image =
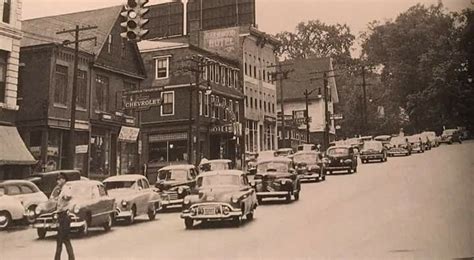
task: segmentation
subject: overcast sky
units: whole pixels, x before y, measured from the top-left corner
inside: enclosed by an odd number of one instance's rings
[[[273,34],[284,30],[293,31],[298,22],[314,19],[318,19],[329,24],[340,23],[345,23],[349,25],[353,34],[357,35],[364,30],[369,22],[375,20],[381,20],[394,19],[401,12],[418,3],[427,4],[437,4],[439,0],[257,0],[257,23],[260,30]],[[23,19],[66,13],[86,10],[122,4],[126,2],[125,0],[23,0]],[[472,3],[474,0],[444,0],[443,3],[448,10],[454,11],[458,11],[468,7],[474,7]],[[163,0],[150,0],[150,4],[156,3],[169,2]]]

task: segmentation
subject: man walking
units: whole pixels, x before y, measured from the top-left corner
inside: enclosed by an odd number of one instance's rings
[[[69,236],[70,230],[70,220],[68,214],[68,208],[69,200],[72,198],[63,192],[62,192],[64,184],[68,181],[67,177],[64,173],[60,173],[57,179],[57,185],[54,189],[52,194],[53,198],[57,200],[57,204],[58,222],[59,225],[57,237],[57,245],[56,249],[55,260],[61,260],[62,244],[65,244],[69,259],[70,260],[75,260],[73,249],[70,240]]]

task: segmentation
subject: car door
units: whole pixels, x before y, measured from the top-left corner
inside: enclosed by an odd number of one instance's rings
[[[245,207],[245,212],[242,213],[245,214],[249,213],[253,209],[256,199],[255,190],[251,188],[247,177],[246,175],[241,175],[241,190],[245,192],[246,196],[245,199],[243,199]]]
[[[136,201],[137,210],[137,214],[144,214],[148,212],[148,191],[145,186],[143,179],[137,179],[137,185],[136,187],[137,191],[135,199]]]
[[[107,220],[108,215],[111,214],[114,209],[114,199],[108,196],[107,192],[105,188],[102,184],[97,184],[96,188],[98,192],[97,206],[98,206],[96,210],[97,218],[97,224],[101,224],[106,222]]]

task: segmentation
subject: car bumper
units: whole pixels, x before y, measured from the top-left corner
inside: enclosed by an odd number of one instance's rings
[[[327,166],[326,169],[327,170],[331,171],[346,170],[352,169],[352,166],[348,165],[344,165],[346,166]]]
[[[206,220],[210,219],[213,220],[217,220],[230,219],[236,217],[242,217],[244,213],[240,210],[242,209],[237,209],[232,207],[228,204],[195,204],[197,205],[193,205],[193,208],[205,207],[206,205],[210,205],[211,208],[220,208],[220,212],[219,213],[207,214],[201,213],[203,214],[194,213],[194,215],[191,211],[191,208],[182,211],[181,218],[185,219]],[[223,213],[223,208],[226,207],[230,208],[230,211],[226,214]]]
[[[361,160],[366,160],[379,159],[383,159],[384,157],[384,155],[382,154],[372,154],[370,155],[360,155]]]
[[[163,199],[161,203],[163,207],[164,206],[167,206],[182,205],[184,200],[185,199],[177,199],[173,200],[167,199]]]
[[[300,180],[302,181],[314,179],[318,179],[321,178],[321,174],[319,173],[311,173],[313,174],[308,174],[300,175]]]
[[[275,197],[284,197],[288,195],[289,193],[289,191],[273,191],[271,192],[257,192],[256,194],[258,198]]]
[[[50,231],[57,231],[59,227],[59,223],[56,222],[52,223],[45,223],[37,222],[33,224],[32,227],[38,229],[44,229]],[[72,221],[70,225],[71,229],[79,229],[85,226],[85,221]]]

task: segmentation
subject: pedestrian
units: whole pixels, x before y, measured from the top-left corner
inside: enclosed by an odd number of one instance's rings
[[[68,180],[67,176],[63,173],[59,173],[57,180],[57,185],[53,191],[53,196],[57,196],[54,198],[57,199],[57,203],[58,225],[59,223],[57,238],[57,244],[55,256],[55,260],[61,260],[62,245],[64,244],[66,248],[69,260],[74,260],[75,258],[71,242],[69,237],[70,231],[70,226],[71,222],[68,214],[68,210],[69,202],[71,198],[69,194],[63,190],[64,185]]]

